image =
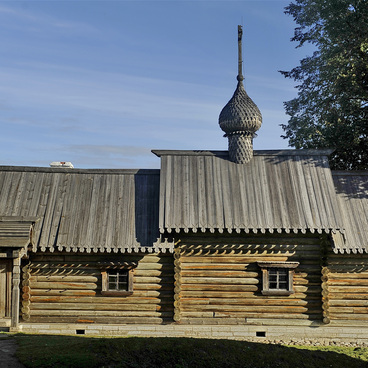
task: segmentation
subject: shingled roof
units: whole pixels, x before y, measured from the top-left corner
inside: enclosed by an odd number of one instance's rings
[[[334,251],[342,253],[346,252],[359,253],[368,252],[368,172],[358,171],[360,172],[346,171],[333,171],[333,177],[341,213],[343,218],[344,227],[346,228],[346,242],[342,243],[340,247],[335,246]]]
[[[34,250],[99,251],[106,251],[110,252],[157,249],[166,246],[159,243],[158,220],[159,170],[93,170],[17,167],[0,167],[0,217],[19,219],[36,218],[31,241]]]
[[[344,227],[338,205],[331,173],[328,164],[327,155],[332,151],[296,150],[272,151],[254,151],[254,157],[248,164],[242,165],[230,162],[227,151],[161,151],[157,150],[152,152],[161,157],[160,215],[159,224],[161,232],[197,231],[260,232],[295,232],[344,233]]]

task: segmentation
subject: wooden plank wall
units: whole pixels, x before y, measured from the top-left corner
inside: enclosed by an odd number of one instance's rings
[[[160,324],[173,319],[173,254],[137,254],[133,255],[119,254],[115,255],[59,254],[31,254],[29,264],[24,265],[23,270],[22,297],[22,319],[29,322],[62,322],[73,323],[80,322],[111,323],[122,324],[131,323]],[[115,261],[131,263],[136,262],[137,266],[134,270],[134,282],[132,295],[122,297],[101,295],[101,269],[96,262],[102,262]]]
[[[182,323],[201,324],[240,324],[249,323],[249,319],[279,319],[291,323],[322,320],[321,271],[321,265],[322,257],[320,236],[316,234],[272,234],[268,235],[262,234],[245,235],[236,234],[218,234],[210,238],[206,237],[202,234],[182,235],[181,242],[175,254],[175,277],[176,281],[175,294],[175,320]],[[296,261],[301,263],[295,270],[294,281],[295,293],[289,296],[265,296],[261,294],[261,273],[257,261]]]
[[[331,250],[328,254],[328,260],[326,274],[327,292],[325,296],[328,300],[328,305],[329,317],[331,321],[336,320],[340,322],[343,320],[353,322],[363,321],[368,322],[368,254],[334,254]]]

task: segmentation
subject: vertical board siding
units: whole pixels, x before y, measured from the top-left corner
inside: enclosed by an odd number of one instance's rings
[[[361,321],[368,321],[368,254],[356,255],[338,255],[334,254],[330,251],[328,258],[328,272],[327,276],[329,311],[329,317],[331,321],[336,320]]]
[[[121,255],[110,260],[138,264],[134,270],[133,294],[128,296],[101,296],[101,268],[97,266],[99,261],[105,262],[109,261],[109,257],[105,255],[98,256],[94,255],[89,256],[58,254],[47,254],[45,255],[33,255],[24,270],[23,287],[23,319],[30,322],[105,323],[123,324],[128,323],[136,323],[157,324],[173,320],[173,262],[172,255],[161,255],[157,254],[143,255]]]
[[[233,236],[226,234],[209,239],[199,235],[182,235],[179,247],[181,268],[180,281],[180,319],[181,323],[202,324],[244,324],[253,319],[269,318],[282,320],[301,320],[322,321],[321,257],[320,240],[318,236],[309,234],[298,237],[286,234],[273,236],[257,235]],[[301,264],[295,269],[294,280],[294,293],[289,296],[262,296],[261,271],[257,261],[287,261],[298,262]]]

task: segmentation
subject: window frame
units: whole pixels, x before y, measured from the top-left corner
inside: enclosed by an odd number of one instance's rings
[[[295,293],[293,285],[294,272],[295,268],[299,266],[299,262],[257,262],[262,272],[262,287],[261,294],[267,296],[269,295],[274,296],[283,296],[290,295]],[[288,269],[287,276],[288,277],[287,284],[287,288],[278,289],[270,288],[270,269],[283,270]]]
[[[102,283],[101,294],[104,296],[128,296],[133,294],[133,281],[134,269],[132,268],[128,268],[124,267],[126,268],[119,268],[105,269],[101,271]],[[127,272],[128,281],[127,282],[127,290],[113,290],[109,289],[109,275],[113,272]]]

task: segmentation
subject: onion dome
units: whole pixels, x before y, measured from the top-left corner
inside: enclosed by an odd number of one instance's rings
[[[228,138],[229,146],[229,152],[230,160],[236,163],[248,163],[253,156],[253,139],[257,130],[261,127],[262,121],[262,116],[257,106],[248,95],[244,89],[242,71],[241,49],[242,27],[238,26],[239,60],[239,72],[237,78],[238,82],[237,87],[231,99],[222,110],[219,117],[219,124],[221,128],[225,133],[224,136]]]

